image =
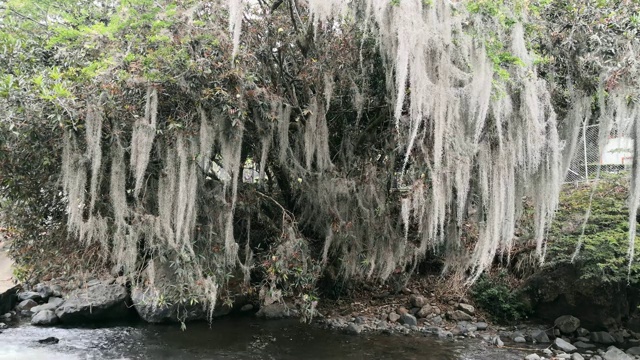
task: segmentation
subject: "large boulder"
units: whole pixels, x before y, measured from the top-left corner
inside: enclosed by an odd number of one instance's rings
[[[42,326],[54,325],[58,323],[59,319],[55,313],[51,310],[44,310],[37,313],[32,317],[31,322],[32,325],[44,325]]]
[[[640,288],[629,286],[625,281],[618,283],[604,281],[595,277],[587,278],[582,278],[580,270],[570,263],[546,266],[529,278],[522,287],[522,300],[528,303],[534,311],[534,317],[547,322],[552,322],[557,318],[563,315],[571,315],[580,317],[581,326],[591,330],[613,330],[620,327],[625,319],[633,318],[633,314],[638,314],[637,307],[640,296]],[[640,331],[640,316],[637,327]]]
[[[62,323],[72,323],[97,321],[128,318],[131,313],[127,305],[129,301],[129,295],[125,286],[120,284],[110,284],[101,282],[87,288],[75,290],[71,292],[65,302],[54,311]]]
[[[20,287],[16,286],[0,294],[0,314],[4,314],[10,312],[15,306],[17,302],[17,293]]]
[[[564,315],[559,317],[554,321],[554,325],[564,334],[573,334],[580,326],[580,320],[574,316],[568,315]]]

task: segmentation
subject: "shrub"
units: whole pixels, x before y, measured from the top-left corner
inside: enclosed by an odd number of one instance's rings
[[[527,305],[521,301],[517,291],[508,284],[505,271],[496,276],[482,275],[471,289],[471,294],[478,306],[490,314],[493,320],[504,323],[522,320],[527,318],[531,311]]]

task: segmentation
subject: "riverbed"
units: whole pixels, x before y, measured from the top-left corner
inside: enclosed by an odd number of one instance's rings
[[[403,359],[442,360],[466,359],[470,360],[507,359],[523,359],[522,353],[511,352],[486,345],[479,340],[451,341],[441,341],[429,336],[409,336],[374,334],[356,336],[303,324],[295,320],[263,321],[250,317],[234,317],[214,321],[210,326],[206,323],[189,324],[184,332],[176,325],[152,325],[144,323],[109,324],[99,327],[63,327],[45,328],[35,327],[28,324],[18,324],[0,333],[0,359],[22,360],[77,359],[257,359]],[[42,345],[37,340],[55,336],[60,340],[58,344]]]

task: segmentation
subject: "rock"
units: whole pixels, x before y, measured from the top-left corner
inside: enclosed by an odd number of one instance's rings
[[[61,305],[64,301],[62,298],[58,297],[50,297],[48,301],[48,304],[50,304],[53,306],[57,307]]]
[[[428,305],[424,305],[416,314],[416,317],[420,318],[424,318],[432,314],[432,309],[433,309],[431,305],[427,304]]]
[[[413,325],[417,325],[417,318],[412,315],[408,314],[404,314],[400,316],[400,321],[402,324],[411,326]]]
[[[580,320],[574,316],[568,315],[558,317],[554,322],[554,325],[564,334],[571,334],[575,332],[580,326]]]
[[[590,333],[587,329],[581,327],[576,330],[577,335],[581,337],[588,337]]]
[[[458,305],[458,310],[460,310],[470,315],[474,315],[475,313],[475,309],[472,305],[461,303],[459,304]]]
[[[553,353],[550,349],[546,348],[541,351],[545,354],[545,355],[550,357],[551,355],[552,357]]]
[[[242,313],[243,312],[247,312],[253,310],[253,305],[251,304],[246,304],[240,309]]]
[[[499,336],[495,336],[492,340],[491,343],[496,346],[499,347],[503,347],[504,345],[503,341],[501,340]]]
[[[419,295],[411,295],[410,298],[410,303],[412,307],[421,308],[426,305],[427,305],[427,301],[423,296]]]
[[[346,329],[347,332],[351,334],[359,334],[362,332],[362,328],[361,326],[354,323],[349,323]]]
[[[636,356],[640,355],[640,347],[638,346],[634,347],[632,347],[628,349],[627,349],[626,353],[629,355],[633,355]]]
[[[487,329],[488,325],[486,322],[478,322],[474,324],[476,325],[478,331],[483,331]]]
[[[449,312],[448,311],[447,316],[450,320],[459,321],[472,321],[473,319],[474,318],[470,315],[460,310],[454,310],[456,311]]]
[[[3,330],[8,328],[8,327],[5,323],[1,323],[0,321],[0,330]]]
[[[431,317],[430,322],[435,325],[440,325],[443,321],[442,317],[440,316],[436,316],[432,318]]]
[[[603,360],[601,356],[597,355],[595,355],[591,357],[591,360]]]
[[[256,315],[256,316],[268,319],[275,319],[286,318],[295,316],[296,313],[293,308],[285,304],[279,303],[275,303],[273,304],[267,305],[260,308]]]
[[[548,336],[544,330],[532,330],[530,333],[531,339],[538,343],[549,343],[550,341]]]
[[[616,343],[623,344],[625,341],[624,335],[622,331],[616,331],[612,333],[610,333],[616,342]]]
[[[19,311],[26,310],[30,310],[35,307],[37,306],[37,304],[34,300],[30,299],[29,299],[21,301],[16,307],[16,310]]]
[[[443,330],[444,329],[438,329],[438,338],[443,339],[451,339],[453,338],[453,334],[451,332]]]
[[[581,349],[592,349],[596,347],[594,344],[586,343],[582,341],[578,341],[573,344],[573,345],[578,348]]]
[[[52,292],[52,296],[60,298],[63,296],[63,291],[61,286],[59,285],[53,285],[50,287]]]
[[[402,306],[398,308],[396,312],[398,313],[396,314],[402,315],[410,312],[403,306]]]
[[[526,341],[526,339],[525,338],[521,336],[518,336],[514,338],[514,342],[519,343],[525,343]]]
[[[20,312],[20,316],[23,317],[31,317],[33,314],[34,313],[30,310],[21,310]]]
[[[97,321],[111,319],[120,319],[126,317],[130,314],[127,304],[129,297],[127,290],[124,286],[118,285],[109,285],[103,283],[84,289],[79,289],[72,292],[64,303],[55,310],[56,314],[62,323],[73,323],[89,321]]]
[[[576,351],[577,349],[576,347],[561,338],[556,338],[554,342],[554,344],[556,348],[565,352],[570,353]]]
[[[41,344],[57,344],[59,343],[59,339],[54,337],[47,337],[49,338],[39,340],[37,341]]]
[[[554,359],[570,359],[572,355],[571,354],[563,353],[559,353],[561,354],[557,354]]]
[[[42,300],[42,296],[37,292],[29,291],[25,292],[18,293],[18,300],[21,301],[28,300],[32,300],[37,301]]]
[[[608,345],[615,343],[615,339],[614,338],[610,333],[602,331],[598,332],[591,332],[590,335],[590,341],[598,343]]]
[[[53,295],[53,291],[49,286],[40,283],[35,286],[35,291],[39,293],[42,299],[45,300],[49,298],[49,297]]]
[[[577,353],[573,353],[571,356],[571,360],[584,360],[584,358],[581,354]]]
[[[576,340],[579,341],[587,343],[590,342],[590,339],[586,337],[577,337]]]
[[[611,346],[605,353],[603,356],[604,360],[633,360],[633,357],[624,353],[623,351],[613,346]]]
[[[44,310],[37,313],[32,317],[31,322],[32,325],[53,325],[58,323],[59,319],[54,312],[55,311],[49,310]]]
[[[395,312],[390,312],[388,316],[389,321],[393,323],[397,322],[400,318],[401,316]]]
[[[540,360],[540,356],[536,354],[530,354],[525,357],[525,360]]]

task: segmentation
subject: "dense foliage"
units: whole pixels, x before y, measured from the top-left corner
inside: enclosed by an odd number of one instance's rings
[[[543,258],[545,233],[555,211],[561,184],[582,122],[602,123],[602,140],[613,130],[640,139],[638,120],[638,1],[478,1],[462,2],[409,0],[325,1],[170,1],[0,0],[0,149],[0,179],[2,218],[16,234],[12,249],[25,275],[78,271],[77,263],[125,274],[135,287],[158,298],[209,304],[210,311],[219,297],[231,302],[238,293],[255,293],[266,303],[295,295],[312,314],[318,277],[381,279],[413,269],[429,254],[444,255],[446,268],[477,279],[497,254],[510,251],[523,195],[532,200],[536,256]],[[640,200],[640,176],[633,174],[630,213],[633,219]],[[477,224],[475,237],[464,234],[467,223]],[[627,228],[629,238],[636,239],[634,226]]]

